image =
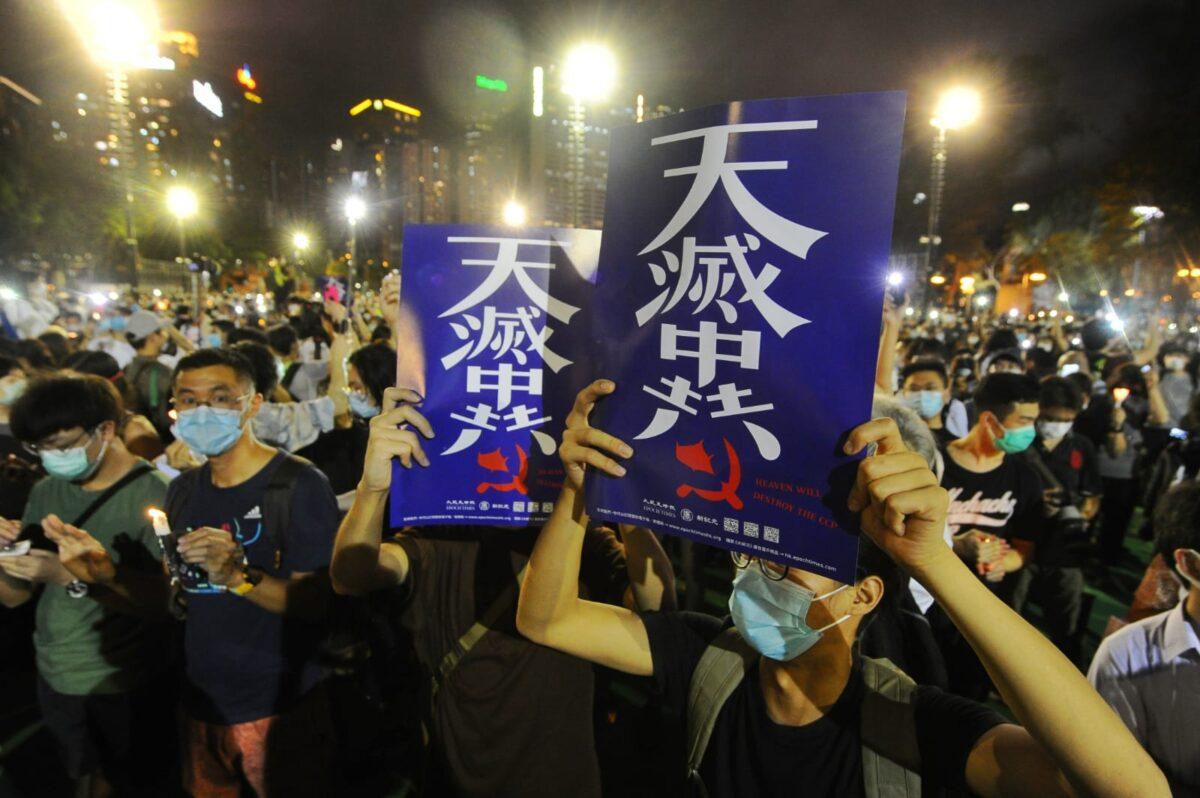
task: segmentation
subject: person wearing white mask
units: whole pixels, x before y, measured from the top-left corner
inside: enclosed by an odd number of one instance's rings
[[[1167,427],[1179,427],[1181,419],[1187,414],[1190,400],[1197,388],[1196,380],[1188,370],[1190,355],[1182,345],[1170,344],[1163,347],[1158,357],[1162,370],[1159,387],[1168,411]]]
[[[1177,607],[1121,628],[1102,642],[1088,672],[1089,680],[1165,773],[1175,796],[1200,796],[1200,650],[1200,483],[1192,481],[1177,485],[1161,498],[1155,512],[1155,526],[1160,549],[1187,589]]]
[[[947,372],[943,363],[938,360],[927,359],[914,361],[904,366],[900,372],[901,391],[897,398],[906,406],[915,411],[926,422],[940,448],[966,434],[965,430],[960,430],[960,434],[956,434],[947,429],[944,412],[950,399],[950,387]]]

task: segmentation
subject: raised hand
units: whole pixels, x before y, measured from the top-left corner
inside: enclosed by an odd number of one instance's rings
[[[64,568],[55,553],[35,549],[23,556],[0,558],[0,570],[12,577],[32,583],[49,583],[65,585],[72,581],[72,575]]]
[[[613,436],[590,426],[589,421],[590,414],[599,399],[614,392],[617,386],[610,380],[598,380],[585,388],[578,394],[572,410],[568,415],[559,454],[565,467],[567,484],[578,491],[582,491],[587,466],[591,466],[615,477],[625,476],[626,469],[603,452],[622,458],[630,458],[634,450],[627,444]]]
[[[217,585],[227,585],[234,581],[241,572],[244,561],[244,550],[232,537],[229,531],[208,527],[202,527],[184,535],[179,539],[177,548],[180,555],[185,562],[203,567],[207,573],[210,583]]]
[[[846,454],[856,454],[874,442],[877,446],[875,454],[862,460],[859,464],[856,481],[849,496],[848,505],[851,512],[861,512],[860,522],[862,530],[898,563],[911,572],[915,572],[952,553],[943,538],[949,499],[923,457],[907,450],[893,419],[874,419],[852,430],[845,447]]]
[[[395,330],[398,323],[400,297],[402,280],[399,272],[386,275],[382,280],[380,294],[381,313],[391,328]]]
[[[370,432],[360,487],[372,491],[385,491],[390,488],[392,473],[392,460],[398,458],[405,468],[411,468],[414,461],[427,468],[431,463],[422,446],[421,436],[430,440],[435,436],[428,420],[413,406],[422,402],[422,397],[413,390],[389,387],[384,393],[381,413],[370,420]]]
[[[58,558],[63,567],[77,580],[91,584],[109,584],[116,579],[116,567],[105,547],[87,532],[64,522],[56,515],[50,514],[41,523],[48,539],[55,543],[58,548]]]
[[[22,530],[22,525],[20,521],[0,518],[0,546],[6,546],[16,541],[19,537]]]

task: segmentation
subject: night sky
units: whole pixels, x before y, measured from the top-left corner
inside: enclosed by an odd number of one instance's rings
[[[1075,130],[1054,142],[1057,163],[1093,163],[1114,141],[1120,120],[1137,110],[1144,63],[1150,58],[1129,30],[1142,5],[1128,0],[903,2],[892,0],[838,0],[779,2],[669,0],[665,2],[402,2],[398,0],[174,0],[158,3],[164,27],[188,29],[199,36],[202,63],[216,76],[229,75],[243,60],[252,64],[277,131],[312,145],[344,131],[346,108],[366,96],[387,96],[422,107],[432,128],[453,129],[468,75],[480,72],[519,80],[531,55],[554,55],[581,38],[603,39],[619,53],[622,94],[645,93],[650,101],[690,107],[735,99],[890,89],[909,91],[909,160],[928,160],[928,108],[939,89],[961,80],[981,87],[987,109],[980,125],[955,135],[954,156],[961,164],[976,154],[1001,151],[1004,139],[1028,103],[1053,101]],[[70,96],[96,74],[54,0],[0,0],[0,72],[46,95]],[[996,64],[1030,56],[1054,86],[1051,94],[1032,100],[1013,87]],[[1032,149],[1011,162],[1012,174],[1037,183],[1045,155]]]

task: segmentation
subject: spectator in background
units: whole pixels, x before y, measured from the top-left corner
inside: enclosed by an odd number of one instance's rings
[[[1166,426],[1178,427],[1183,417],[1187,414],[1190,402],[1197,389],[1194,371],[1189,369],[1190,355],[1186,347],[1180,343],[1168,343],[1161,348],[1158,357],[1158,362],[1162,369],[1160,387],[1167,410]]]
[[[320,383],[329,377],[329,361],[308,362],[301,359],[301,341],[295,329],[286,323],[268,329],[267,334],[270,348],[278,362],[279,383],[295,401],[315,400],[320,394]]]
[[[1175,608],[1128,625],[1102,641],[1087,675],[1092,683],[1163,770],[1175,796],[1200,796],[1200,663],[1200,483],[1192,481],[1178,485],[1165,495],[1155,515],[1155,526],[1162,550],[1170,553],[1168,561],[1187,587],[1186,598]]]
[[[944,416],[950,397],[949,387],[945,365],[941,360],[917,360],[906,364],[900,371],[901,392],[899,397],[903,403],[918,414],[926,423],[941,447],[965,435],[967,430],[960,430],[960,434],[955,434],[947,429]]]
[[[10,424],[12,406],[24,392],[28,383],[27,374],[15,358],[0,354],[0,518],[18,518],[22,515],[31,488],[41,474],[36,461],[13,435]]]
[[[151,311],[139,310],[129,317],[126,327],[126,338],[137,353],[125,368],[125,380],[129,387],[132,411],[148,418],[163,437],[169,437],[172,421],[169,416],[170,404],[171,369],[157,360],[169,338],[163,329],[167,322]]]
[[[117,389],[125,409],[117,433],[130,452],[149,461],[153,461],[163,452],[164,446],[159,433],[146,417],[127,409],[132,403],[131,392],[124,375],[111,355],[98,351],[82,351],[74,354],[64,364],[66,368],[82,374],[92,374],[106,379]]]

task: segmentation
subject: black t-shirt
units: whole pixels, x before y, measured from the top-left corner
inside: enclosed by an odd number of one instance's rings
[[[427,795],[545,798],[600,796],[601,784],[593,736],[593,673],[590,663],[527,641],[515,628],[517,585],[515,576],[530,554],[538,530],[446,526],[395,539],[407,555],[411,569],[405,587],[396,592],[400,622],[412,636],[421,663],[433,673],[459,638],[509,589],[508,607],[441,685],[436,700],[432,734],[434,741],[432,784],[426,784]],[[609,530],[594,530],[586,535],[581,570],[582,595],[594,601],[620,604],[628,584],[622,547]]]
[[[931,429],[930,431],[933,435],[937,446],[944,449],[945,446],[957,439],[955,435],[948,430],[945,426],[938,429]]]
[[[284,711],[318,682],[323,674],[316,660],[322,633],[321,625],[272,613],[241,597],[228,593],[212,594],[189,594],[185,632],[186,684],[185,707],[194,718],[212,723],[233,724],[261,719]],[[320,571],[328,567],[339,518],[334,496],[324,475],[312,467],[302,469],[293,489],[289,525],[284,537],[281,567],[275,568],[275,549],[263,522],[264,498],[269,479],[286,455],[278,453],[264,468],[248,480],[232,488],[215,488],[206,464],[181,515],[184,528],[174,530],[178,533],[204,526],[228,530],[244,548],[248,562],[272,576],[288,579],[292,574]]]
[[[1061,487],[1063,503],[1079,508],[1085,497],[1101,495],[1103,488],[1096,449],[1090,440],[1071,431],[1052,451],[1047,451],[1040,436],[1031,449],[1029,455],[1039,457]],[[1077,539],[1082,536],[1084,525],[1081,518],[1069,524],[1051,518],[1046,525],[1046,533],[1037,551],[1037,561],[1043,565],[1061,567],[1076,567],[1081,566],[1084,552]],[[1044,483],[1045,488],[1052,487]]]
[[[1010,540],[1015,538],[1037,542],[1043,529],[1041,480],[1031,466],[1018,456],[1006,455],[999,466],[985,474],[969,471],[958,464],[947,449],[942,448],[945,468],[940,485],[949,491],[950,501],[947,520],[951,533],[955,535],[975,529]]]
[[[747,798],[788,795],[853,797],[865,795],[862,774],[861,710],[864,688],[857,664],[840,698],[823,718],[801,727],[783,726],[770,720],[754,667],[721,708],[699,771],[709,796]],[[944,790],[965,790],[966,759],[982,735],[1005,720],[989,708],[930,686],[917,687],[914,709],[924,795],[935,795]],[[674,724],[672,734],[681,781],[686,761],[686,707],[690,680],[706,646],[722,630],[721,620],[698,613],[672,612],[644,616],[653,661],[654,677],[666,716]],[[687,794],[682,785],[677,794]]]

